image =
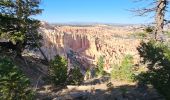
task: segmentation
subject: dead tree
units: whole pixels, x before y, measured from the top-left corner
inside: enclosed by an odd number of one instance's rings
[[[163,32],[164,25],[165,19],[165,14],[168,2],[168,0],[158,0],[156,8],[155,23],[156,23],[155,28],[154,35],[155,33],[155,39],[157,39],[157,35],[160,34],[164,33]]]
[[[165,24],[166,19],[165,18],[168,6],[168,4],[169,0],[137,0],[134,2],[144,2],[149,4],[145,6],[146,7],[135,9],[130,10],[133,12],[134,12],[139,16],[143,16],[147,15],[151,13],[154,13],[155,23],[154,21],[155,25],[154,32],[154,37],[157,41],[158,35],[158,34],[162,34],[163,33],[163,29]]]

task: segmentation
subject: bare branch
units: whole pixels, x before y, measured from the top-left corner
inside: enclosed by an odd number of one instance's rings
[[[156,11],[156,7],[152,7],[154,8],[141,8],[129,10],[130,11],[135,13],[137,17],[138,16],[145,16],[149,13]]]

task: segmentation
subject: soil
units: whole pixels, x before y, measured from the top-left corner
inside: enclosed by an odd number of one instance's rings
[[[47,71],[47,66],[43,64],[40,60],[34,59],[30,57],[24,57],[24,61],[23,59],[16,59],[18,66],[19,64],[21,69],[25,74],[26,76],[30,78],[32,88],[37,92],[36,96],[36,100],[165,100],[163,96],[162,96],[154,89],[152,85],[138,85],[137,82],[130,82],[111,80],[107,78],[109,77],[93,78],[95,79],[86,80],[83,84],[79,86],[73,85],[68,85],[65,87],[61,86],[55,87],[47,83],[44,79],[44,78],[48,75],[44,73]],[[109,87],[108,88],[108,83],[113,84]]]

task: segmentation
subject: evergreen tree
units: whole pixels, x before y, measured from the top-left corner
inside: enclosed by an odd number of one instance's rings
[[[1,41],[0,46],[5,46],[9,47],[9,46],[6,45],[12,44],[8,49],[12,49],[18,54],[16,55],[21,55],[22,51],[25,49],[32,49],[38,46],[40,42],[39,41],[41,38],[42,37],[38,34],[37,29],[38,28],[40,24],[38,20],[33,19],[32,16],[35,15],[40,14],[42,10],[40,9],[39,8],[39,3],[41,3],[37,0],[3,0],[1,1],[0,2],[0,36],[1,40],[2,38],[6,40],[7,41],[4,45]]]
[[[30,80],[21,72],[22,71],[18,69],[18,65],[17,67],[12,60],[7,57],[1,56],[0,57],[0,100],[34,100],[34,92],[30,87]]]

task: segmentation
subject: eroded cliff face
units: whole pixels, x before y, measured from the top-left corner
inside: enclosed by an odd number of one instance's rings
[[[104,56],[105,68],[106,70],[110,68],[114,64],[120,64],[124,56],[128,54],[132,55],[134,58],[134,63],[138,63],[139,59],[137,48],[139,46],[140,40],[138,39],[132,38],[128,38],[128,34],[130,33],[129,28],[130,27],[121,27],[101,26],[102,25],[88,27],[68,26],[53,26],[46,23],[42,23],[42,25],[40,29],[39,30],[41,33],[43,37],[43,44],[42,49],[50,61],[50,59],[51,59],[57,54],[64,56],[71,62],[71,58],[69,58],[67,53],[71,50],[75,52],[76,53],[76,57],[82,65],[86,68],[90,67],[96,64],[98,59],[100,56]]]

